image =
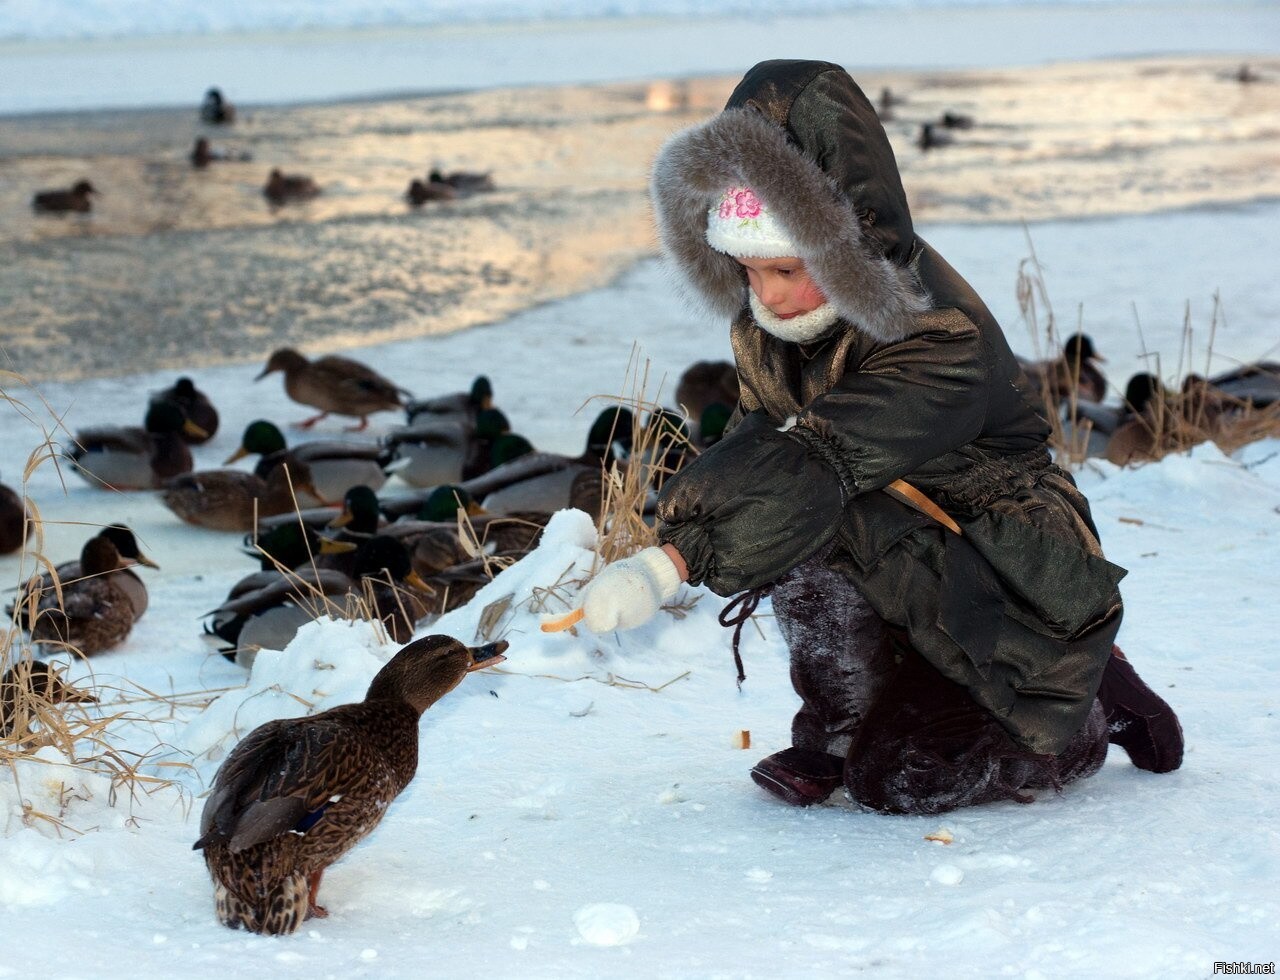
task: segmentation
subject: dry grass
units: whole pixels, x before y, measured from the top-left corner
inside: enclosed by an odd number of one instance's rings
[[[1195,346],[1195,333],[1188,308],[1184,320],[1174,380],[1161,380],[1166,389],[1151,400],[1146,408],[1113,433],[1107,447],[1107,458],[1120,465],[1141,465],[1210,441],[1229,454],[1256,440],[1280,436],[1280,403],[1260,408],[1247,401],[1223,395],[1203,384],[1213,358],[1213,345],[1221,319],[1221,306],[1215,295],[1204,356],[1203,374],[1190,372]],[[1041,396],[1051,428],[1050,444],[1057,462],[1068,468],[1079,468],[1087,459],[1092,426],[1081,414],[1076,391],[1078,376],[1056,379],[1070,392],[1064,404],[1055,411],[1058,401],[1053,378],[1041,377]],[[1020,263],[1017,284],[1019,307],[1032,335],[1038,360],[1062,355],[1062,341],[1041,268],[1028,235],[1029,258]],[[1161,357],[1146,350],[1140,323],[1136,323],[1145,361],[1153,365],[1152,375],[1163,379]],[[1079,321],[1074,331],[1081,332]]]

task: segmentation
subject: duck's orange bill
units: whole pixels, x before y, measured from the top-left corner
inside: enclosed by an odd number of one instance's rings
[[[543,632],[558,632],[566,630],[578,623],[584,618],[585,613],[584,609],[580,608],[558,617],[543,617],[540,627]]]

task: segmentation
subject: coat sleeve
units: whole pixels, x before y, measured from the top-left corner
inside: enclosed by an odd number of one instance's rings
[[[853,495],[880,488],[912,472],[931,459],[969,443],[980,435],[988,409],[988,359],[978,327],[958,310],[936,310],[919,317],[922,330],[898,342],[873,351],[855,370],[848,371],[830,391],[812,400],[799,415],[797,424],[825,444]]]
[[[846,490],[826,446],[809,433],[797,430],[779,431],[765,411],[750,412],[731,433],[665,482],[658,504],[658,540],[674,545],[685,559],[692,584],[706,583],[714,592],[725,596],[772,581],[831,542],[842,523]]]

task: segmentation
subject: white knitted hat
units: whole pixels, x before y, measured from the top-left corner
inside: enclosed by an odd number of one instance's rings
[[[726,189],[718,202],[708,212],[706,239],[713,249],[737,258],[780,258],[797,256],[798,248],[770,210],[749,186],[733,186]]]

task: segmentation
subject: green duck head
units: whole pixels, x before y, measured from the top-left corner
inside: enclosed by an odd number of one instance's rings
[[[491,466],[495,468],[503,464],[533,452],[533,446],[527,439],[516,434],[507,433],[497,437],[493,442],[490,453]]]
[[[732,413],[732,409],[720,402],[709,404],[703,411],[699,420],[699,434],[702,445],[707,446],[713,445],[723,437],[726,427]]]
[[[491,410],[493,405],[493,391],[491,383],[487,376],[479,375],[474,380],[469,393],[469,401],[478,410]]]
[[[257,539],[256,550],[244,552],[249,556],[259,560],[262,570],[270,570],[280,566],[291,569],[307,563],[320,551],[319,536],[298,521],[277,526]]]
[[[430,588],[412,570],[410,553],[402,541],[388,535],[376,535],[360,545],[355,555],[354,573],[357,578],[373,577],[378,578],[388,578],[394,583],[407,582],[422,591],[431,592]]]
[[[401,649],[375,676],[369,687],[366,700],[388,700],[407,704],[420,715],[457,686],[467,673],[502,662],[509,643],[501,641],[477,647],[468,647],[452,637],[436,634],[413,641]]]
[[[376,533],[381,516],[378,499],[374,490],[365,485],[358,485],[348,489],[343,499],[343,512],[328,525],[331,528],[345,527],[351,532],[363,535],[370,535]]]
[[[267,420],[260,419],[250,423],[244,431],[240,447],[222,465],[229,465],[248,455],[266,455],[286,449],[286,442],[282,432],[275,424]]]
[[[617,406],[611,406],[600,412],[589,430],[586,447],[586,453],[600,458],[607,463],[617,459],[625,459],[630,453],[633,442],[634,415],[628,408]]]
[[[507,418],[500,410],[489,408],[477,413],[475,424],[475,435],[477,439],[491,440],[510,431],[510,424]]]
[[[417,520],[436,522],[454,522],[459,508],[472,515],[483,513],[467,490],[456,485],[450,484],[438,487],[427,497],[415,516]]]

